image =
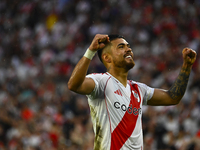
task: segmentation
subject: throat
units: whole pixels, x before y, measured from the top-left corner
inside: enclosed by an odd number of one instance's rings
[[[116,78],[125,88],[127,85],[127,78],[123,79],[125,78],[119,78],[121,77],[117,78]]]
[[[108,72],[115,78],[125,87],[127,86],[127,74],[121,74],[117,73],[115,74],[111,72]]]

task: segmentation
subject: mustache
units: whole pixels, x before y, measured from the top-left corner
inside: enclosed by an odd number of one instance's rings
[[[124,54],[124,58],[125,57],[130,55],[133,59],[133,54],[130,52],[128,52]]]

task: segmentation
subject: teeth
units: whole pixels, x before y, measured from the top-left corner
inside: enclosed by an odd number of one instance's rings
[[[131,56],[129,55],[124,58],[131,58]]]

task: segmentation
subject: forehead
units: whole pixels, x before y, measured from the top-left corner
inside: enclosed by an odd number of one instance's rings
[[[113,40],[112,39],[111,43],[113,47],[116,47],[120,44],[126,44],[124,45],[129,44],[125,39],[121,38],[118,38]]]

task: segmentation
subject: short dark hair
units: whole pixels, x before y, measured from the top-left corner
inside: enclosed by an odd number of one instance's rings
[[[110,42],[113,40],[118,39],[116,38],[121,38],[125,39],[123,36],[115,34],[116,35],[112,34],[114,35],[108,35]],[[101,62],[102,62],[102,57],[101,59],[102,52],[104,48],[97,51],[98,52],[98,56]]]

